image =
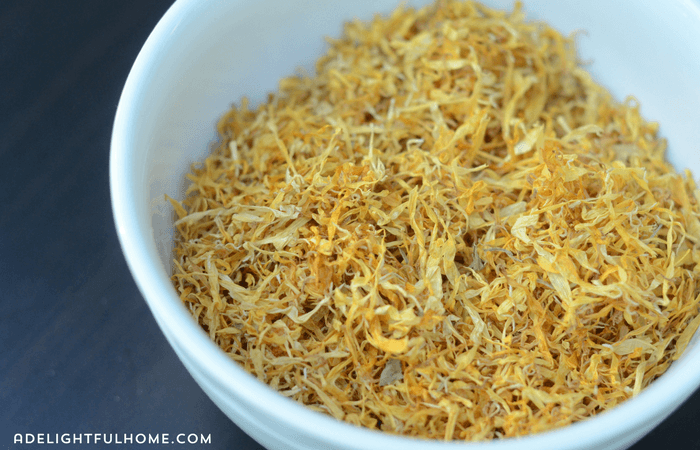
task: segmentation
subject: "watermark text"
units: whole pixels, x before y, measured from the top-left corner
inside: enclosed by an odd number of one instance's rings
[[[115,444],[119,445],[164,444],[198,445],[207,444],[211,444],[211,434],[183,433],[172,434],[168,433],[76,433],[15,433],[13,441],[14,444],[56,444],[60,445],[91,444]]]

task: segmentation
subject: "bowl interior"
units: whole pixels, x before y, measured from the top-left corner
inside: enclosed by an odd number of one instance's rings
[[[173,238],[173,212],[164,195],[182,200],[186,186],[185,176],[191,164],[204,159],[216,141],[215,125],[222,114],[245,95],[255,104],[276,88],[280,78],[294,74],[300,67],[312,72],[314,60],[325,50],[324,36],[339,36],[343,21],[354,18],[369,19],[375,12],[388,13],[399,3],[392,0],[362,0],[350,2],[328,2],[321,0],[290,2],[281,0],[214,2],[180,0],[173,5],[146,43],[127,81],[116,117],[112,144],[111,169],[112,197],[117,230],[134,277],[157,320],[173,344],[179,346],[184,359],[197,351],[184,342],[197,324],[186,324],[187,314],[169,283]],[[691,0],[677,0],[666,2],[624,0],[620,1],[560,2],[552,0],[527,0],[523,7],[529,19],[546,21],[562,32],[585,31],[576,38],[581,59],[592,62],[587,68],[619,101],[632,94],[641,102],[643,117],[661,123],[660,133],[669,140],[669,159],[677,169],[691,168],[696,177],[700,174],[700,113],[696,106],[700,103],[700,4]],[[650,410],[666,415],[700,383],[700,353],[696,337],[683,356],[658,382],[634,400],[636,406],[622,405],[628,412]],[[514,6],[512,1],[485,0],[485,5],[510,10]],[[200,342],[207,338],[202,334],[194,340],[206,349],[200,355],[214,355],[216,350]],[[223,389],[233,393],[235,387],[222,376]],[[581,439],[589,439],[586,422],[582,423]],[[675,386],[675,396],[653,390],[671,389]],[[630,424],[622,414],[611,418]],[[263,390],[251,376],[250,386]],[[271,401],[286,401],[272,393]],[[408,2],[414,6],[427,2]]]

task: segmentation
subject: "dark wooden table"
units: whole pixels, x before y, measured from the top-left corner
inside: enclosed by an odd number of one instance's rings
[[[171,0],[0,0],[0,275],[0,449],[33,447],[12,445],[16,433],[169,433],[171,439],[179,433],[211,435],[211,443],[201,447],[220,449],[258,449],[262,448],[227,419],[203,393],[180,363],[162,335],[133,282],[122,255],[113,224],[108,186],[108,162],[111,127],[123,84],[140,48]],[[700,393],[696,395],[633,449],[700,449]],[[84,445],[80,448],[118,448],[114,445]]]

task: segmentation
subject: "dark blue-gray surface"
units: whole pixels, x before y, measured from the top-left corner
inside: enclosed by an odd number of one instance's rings
[[[111,213],[108,180],[108,159],[111,128],[121,89],[138,51],[172,1],[121,0],[117,1],[1,0],[0,5],[0,405],[0,449],[44,446],[13,446],[14,433],[169,433],[173,440],[178,432],[211,435],[209,448],[260,449],[258,445],[230,422],[198,388],[168,345],[132,281],[117,241]],[[83,444],[81,448],[116,447]]]
[[[12,445],[15,433],[170,433],[193,433],[211,435],[211,443],[202,448],[227,449],[261,449],[222,414],[192,380],[162,336],[130,276],[118,245],[111,214],[108,183],[108,161],[111,126],[122,86],[142,44],[172,1],[166,0],[132,0],[110,1],[80,0],[0,0],[0,449],[43,447]],[[675,414],[640,443],[633,450],[666,448],[685,449],[700,448],[700,394],[696,394]],[[115,448],[119,445],[84,445],[80,448]]]

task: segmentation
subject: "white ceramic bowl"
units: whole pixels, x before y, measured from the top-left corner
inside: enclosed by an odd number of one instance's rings
[[[117,231],[130,269],[157,322],[187,369],[213,401],[244,431],[270,449],[521,449],[616,449],[628,447],[664,419],[700,385],[700,346],[694,341],[670,370],[635,398],[604,414],[567,427],[523,438],[481,443],[449,443],[403,438],[357,428],[312,411],[280,395],[242,370],[211,342],[182,305],[170,281],[172,234],[172,212],[163,194],[182,199],[189,164],[205,158],[215,137],[215,124],[220,115],[244,95],[258,101],[277,87],[277,81],[301,66],[309,68],[324,49],[323,36],[339,36],[343,21],[355,17],[368,20],[374,12],[389,12],[399,3],[393,0],[330,1],[326,0],[236,0],[224,1],[178,0],[157,25],[139,54],[123,90],[114,125],[110,165],[111,192]],[[661,133],[670,140],[670,160],[680,169],[687,167],[700,175],[700,11],[698,0],[641,1],[637,0],[566,2],[555,0],[525,0],[525,11],[530,19],[545,20],[566,34],[579,28],[588,32],[578,39],[581,58],[594,61],[590,71],[619,99],[633,93],[641,102],[644,117],[661,122]],[[510,10],[513,2],[490,0],[485,4]]]

